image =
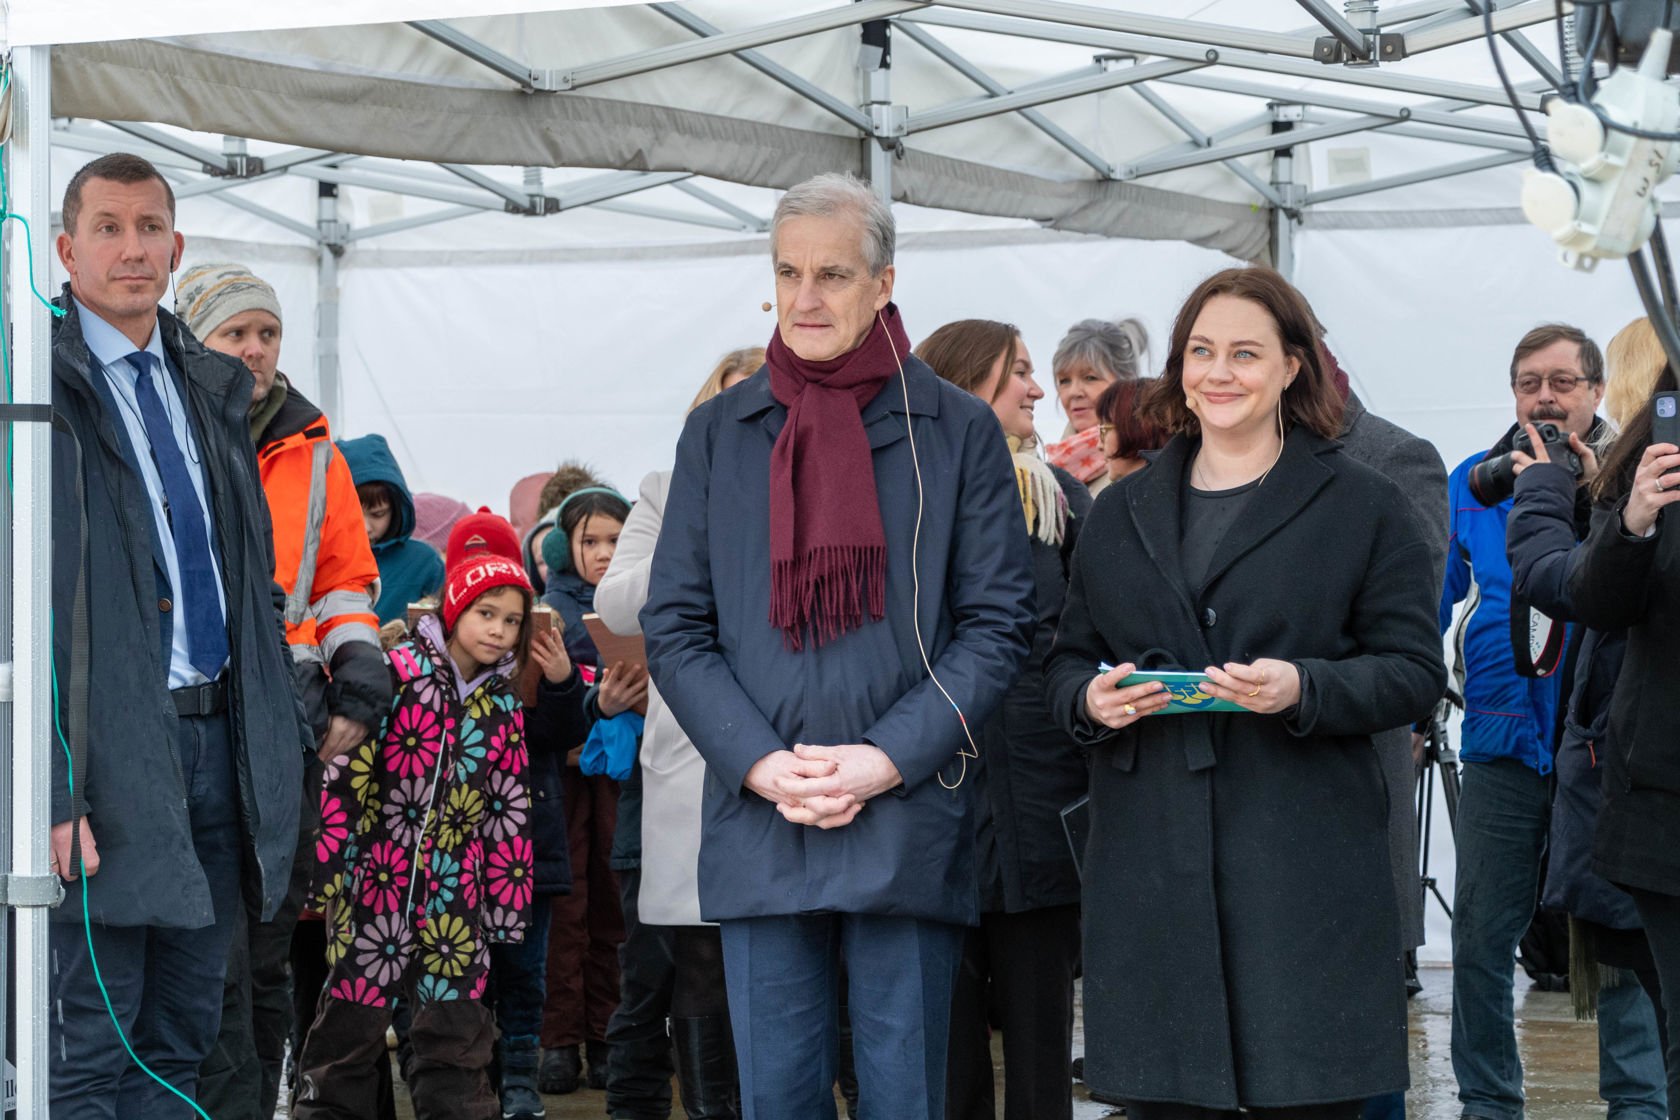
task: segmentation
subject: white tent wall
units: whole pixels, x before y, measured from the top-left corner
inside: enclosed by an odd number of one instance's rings
[[[348,257],[341,273],[342,434],[388,433],[413,486],[503,508],[512,482],[565,457],[583,458],[623,489],[633,489],[647,471],[668,466],[686,407],[717,359],[728,350],[767,342],[775,320],[760,307],[773,293],[767,243],[761,239],[711,253],[564,262],[525,261],[484,265],[441,263],[424,255],[370,251]],[[896,293],[913,340],[958,317],[998,318],[1018,324],[1048,391],[1050,356],[1065,327],[1078,318],[1140,314],[1156,339],[1163,339],[1177,301],[1201,276],[1233,262],[1221,254],[1175,243],[1120,241],[1029,232],[1020,240],[984,235],[925,235],[899,248]],[[1062,429],[1051,399],[1041,406],[1041,430],[1053,437]]]

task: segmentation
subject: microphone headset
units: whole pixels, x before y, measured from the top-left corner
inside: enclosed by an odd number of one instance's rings
[[[882,316],[878,310],[877,318],[891,347],[899,373],[905,409],[905,422],[916,482],[917,507],[912,543],[911,569],[913,590],[912,620],[914,633],[921,659],[928,677],[954,710],[967,740],[968,749],[957,748],[962,768],[955,783],[946,783],[942,772],[936,775],[944,789],[957,790],[965,779],[968,760],[978,760],[979,752],[967,720],[960,706],[939,680],[930,661],[920,627],[919,609],[920,603],[919,544],[925,506],[924,485],[914,433],[906,370]]]

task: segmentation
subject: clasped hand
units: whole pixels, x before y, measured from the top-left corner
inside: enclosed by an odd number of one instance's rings
[[[830,829],[850,824],[869,800],[900,785],[903,779],[889,755],[871,744],[824,746],[796,744],[793,750],[779,750],[763,757],[748,771],[743,782],[748,789],[775,804],[779,813],[792,823]]]

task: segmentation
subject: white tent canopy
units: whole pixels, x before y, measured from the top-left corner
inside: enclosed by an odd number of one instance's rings
[[[388,433],[414,486],[501,508],[513,480],[568,455],[594,462],[622,489],[668,461],[686,403],[718,354],[769,336],[766,223],[778,191],[816,172],[850,168],[892,194],[901,229],[898,296],[915,339],[949,319],[978,316],[1017,322],[1045,380],[1056,339],[1076,318],[1138,314],[1159,344],[1182,297],[1200,277],[1235,260],[1275,260],[1309,296],[1369,406],[1434,441],[1450,465],[1496,438],[1511,419],[1504,374],[1512,342],[1537,320],[1571,319],[1603,341],[1640,309],[1622,268],[1591,277],[1557,267],[1551,246],[1514,209],[1528,144],[1492,71],[1475,0],[1335,4],[1307,0],[1051,0],[694,0],[686,4],[570,3],[565,0],[315,0],[238,4],[207,0],[8,0],[5,31],[17,63],[8,169],[13,207],[33,222],[35,269],[47,288],[49,211],[74,168],[99,151],[141,151],[175,183],[188,264],[242,259],[275,284],[287,314],[282,369],[328,410],[338,434]],[[1550,0],[1499,2],[1505,64],[1530,110],[1562,67]],[[31,313],[20,229],[14,221],[6,250],[20,400],[46,400],[45,317]],[[14,555],[46,556],[44,439],[18,425]],[[1365,9],[1404,58],[1367,68],[1317,60]],[[51,729],[44,668],[17,663],[16,741],[43,742]],[[35,564],[12,566],[16,634],[45,634],[45,586]],[[37,813],[13,812],[11,865],[20,876],[44,875]],[[19,1115],[45,1116],[44,1069],[24,1067]],[[864,40],[868,20],[891,21],[890,68]],[[41,761],[20,750],[13,780],[21,793],[41,781]],[[43,941],[20,919],[21,961],[38,970]],[[1446,928],[1432,912],[1432,949],[1444,956]],[[1061,423],[1045,405],[1041,429],[1055,435]]]

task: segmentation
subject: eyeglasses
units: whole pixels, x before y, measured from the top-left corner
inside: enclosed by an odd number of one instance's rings
[[[1553,393],[1560,396],[1569,394],[1583,381],[1592,382],[1593,378],[1565,373],[1553,373],[1543,378],[1537,374],[1528,374],[1516,379],[1514,386],[1517,393],[1524,395],[1533,395],[1539,391],[1543,382],[1549,385]]]
[[[1100,439],[1105,439],[1110,435],[1115,432],[1116,428],[1115,424],[1105,423],[1099,423],[1097,428]]]

